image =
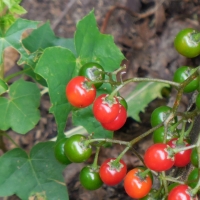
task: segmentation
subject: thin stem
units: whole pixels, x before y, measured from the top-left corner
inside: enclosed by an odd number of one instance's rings
[[[168,190],[166,177],[166,173],[164,172],[165,171],[161,172],[163,178],[162,181],[164,188],[166,194],[168,194]]]
[[[195,143],[194,145],[186,146],[187,147],[174,148],[173,151],[175,153],[182,152],[180,151],[185,151],[189,149],[191,149],[197,147],[197,146]]]
[[[183,125],[181,130],[180,137],[177,142],[177,144],[183,144],[183,141],[185,134],[186,121],[183,121]]]
[[[175,88],[179,88],[180,87],[180,83],[178,83],[171,81],[159,79],[151,78],[140,78],[134,77],[136,78],[128,79],[126,80],[122,83],[112,92],[110,96],[114,96],[119,90],[127,84],[133,82],[156,82],[168,84],[174,86]]]
[[[160,178],[163,179],[164,179],[171,182],[182,184],[184,184],[184,182],[182,181],[180,181],[172,177],[165,176],[164,178],[161,174]]]
[[[40,92],[41,96],[42,96],[48,92],[50,90],[46,87]]]
[[[95,157],[93,162],[92,167],[94,170],[98,169],[98,156],[100,151],[100,147],[97,146],[96,149]]]
[[[150,129],[144,133],[130,141],[130,145],[132,146],[139,141],[153,132],[160,127],[163,126],[163,123],[160,124]]]
[[[118,140],[111,139],[105,138],[93,138],[95,139],[91,139],[87,140],[85,145],[87,145],[94,142],[99,142],[99,141],[114,143],[122,145],[124,145],[128,146],[129,144],[129,142]]]
[[[133,148],[131,149],[133,153],[143,164],[145,166],[144,160],[143,159],[137,151]]]
[[[7,134],[4,132],[0,132],[0,135],[7,137],[16,147],[20,148],[18,144]]]
[[[119,162],[120,160],[124,155],[130,148],[128,145],[118,156],[114,162]]]
[[[151,170],[147,168],[147,169],[141,172],[139,172],[139,176],[143,179],[145,179],[146,176],[150,171]]]
[[[29,68],[27,68],[18,72],[12,74],[6,77],[5,77],[4,81],[7,82],[11,79],[19,75],[24,74],[24,72],[26,72],[32,69],[31,68],[30,66]]]

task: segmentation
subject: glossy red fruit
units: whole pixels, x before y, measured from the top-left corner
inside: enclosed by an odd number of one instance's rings
[[[189,150],[181,151],[175,154],[175,159],[174,166],[179,167],[184,167],[188,164],[190,163],[190,158],[192,150],[193,149],[187,149]],[[174,138],[172,139],[168,142],[167,143],[170,147],[174,148],[183,147],[189,146],[189,143],[187,141],[183,141],[183,144],[179,144],[177,143],[178,139],[178,138]]]
[[[184,184],[180,185],[179,185],[173,188],[170,192],[168,196],[168,200],[198,200],[197,196],[193,196],[189,193],[192,193],[190,192],[191,188],[187,185]]]
[[[121,106],[121,108],[118,115],[115,119],[114,121],[108,123],[104,123],[100,124],[102,125],[104,129],[108,130],[113,131],[120,129],[125,123],[127,118],[127,113],[125,108],[123,107],[125,106]]]
[[[159,143],[155,144],[153,144],[153,145],[149,147],[145,153],[144,158],[145,165],[150,169],[158,172],[165,171],[171,168],[174,164],[174,156],[170,157],[168,149],[169,147],[167,144]]]
[[[70,104],[74,106],[79,108],[83,108],[88,106],[92,104],[96,96],[96,87],[95,89],[94,85],[89,85],[89,80],[83,76],[78,76],[70,80],[66,87],[66,96]]]
[[[116,158],[110,158],[106,160],[105,160],[101,166],[100,167],[99,173],[102,181],[107,185],[112,186],[119,184],[124,178],[127,172],[127,167],[124,161],[122,159],[116,166],[115,159]]]
[[[139,168],[135,168],[131,170],[130,170],[125,177],[124,182],[124,187],[127,194],[132,198],[137,199],[145,197],[150,191],[152,186],[152,181],[150,176],[148,174],[145,178],[139,176],[141,175],[139,173],[144,171],[144,170]]]
[[[115,120],[115,119],[118,115],[121,108],[121,106],[117,98],[115,97],[114,97],[110,99],[108,94],[103,94],[96,98],[93,104],[93,113],[96,119],[101,123],[108,123]]]

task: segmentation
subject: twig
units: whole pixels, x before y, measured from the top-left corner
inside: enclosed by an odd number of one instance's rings
[[[111,7],[111,8],[107,13],[105,17],[105,21],[104,19],[101,29],[101,33],[105,33],[106,28],[111,15],[112,15],[115,10],[120,9],[124,10],[130,14],[130,15],[139,19],[142,19],[147,17],[155,13],[155,12],[158,8],[165,0],[163,0],[159,2],[155,7],[151,8],[147,11],[143,13],[137,13],[133,11],[127,7],[126,6],[118,5]]]
[[[66,4],[65,8],[62,12],[60,16],[55,20],[52,26],[53,31],[54,30],[63,18],[70,9],[74,4],[75,2],[76,4],[76,0],[71,0],[70,2]]]

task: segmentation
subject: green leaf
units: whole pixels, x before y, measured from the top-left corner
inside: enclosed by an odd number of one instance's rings
[[[44,49],[48,47],[55,46],[59,46],[67,48],[73,52],[76,56],[76,52],[74,44],[74,40],[72,39],[60,38],[56,37],[53,31],[50,26],[50,23],[48,22],[44,24],[37,29],[33,31],[32,32],[29,36],[22,41],[24,46],[31,52],[35,52],[36,51],[40,48]]]
[[[73,119],[73,123],[78,126],[80,125],[84,127],[87,131],[88,133],[92,133],[93,134],[93,138],[112,138],[113,136],[113,132],[105,130],[101,125],[94,117],[92,110],[92,106],[89,106],[89,107],[81,109],[74,111],[73,112],[73,116],[72,114]]]
[[[9,196],[15,194],[22,200],[27,200],[31,197],[42,197],[42,199],[54,200],[57,199],[64,199],[68,200],[68,195],[62,174],[63,171],[66,166],[61,164],[57,162],[54,156],[54,148],[55,142],[45,142],[37,144],[33,147],[29,155],[23,150],[19,148],[14,149],[6,153],[0,157],[0,196]]]
[[[105,70],[106,71],[112,71],[118,69],[124,57],[120,50],[119,49],[115,44],[112,36],[110,35],[101,34],[98,29],[93,11],[92,10],[89,14],[80,21],[79,21],[77,25],[77,29],[75,35],[75,44],[78,56],[77,63],[79,65],[77,70],[84,64],[88,62],[96,62],[102,65],[102,66]]]
[[[25,50],[22,44],[21,40],[21,36],[24,31],[28,29],[32,29],[37,28],[37,26],[38,22],[27,20],[19,18],[14,22],[6,32],[4,35],[4,33],[0,31],[0,63],[4,62],[3,61],[2,59],[3,55],[3,52],[6,47],[10,47],[10,46],[17,50],[21,55],[21,58],[19,62],[18,60],[18,64],[21,64],[27,60],[29,56]]]
[[[4,93],[8,90],[8,86],[6,82],[4,82],[1,78],[0,80],[0,95]]]
[[[49,111],[54,114],[58,128],[58,132],[60,136],[63,135],[64,130],[65,128],[68,115],[72,108],[72,107],[68,102],[66,98],[66,96],[65,89],[67,84],[72,77],[72,75],[74,71],[76,63],[76,59],[72,52],[67,49],[60,47],[50,47],[45,49],[36,66],[35,71],[37,73],[43,77],[46,81],[49,88],[49,93],[52,106]]]
[[[162,98],[161,91],[162,88],[165,87],[169,87],[169,85],[161,83],[153,82],[142,82],[138,84],[137,84],[136,88],[126,97],[126,100],[128,104],[128,116],[129,116],[133,117],[136,121],[140,121],[139,113],[142,112],[144,112],[145,107],[152,101],[157,98]]]
[[[47,87],[47,84],[45,80],[39,75],[34,72],[35,67],[36,63],[33,63],[35,64],[31,66],[31,67],[27,65],[24,65],[24,73],[28,76],[32,78],[37,82],[41,84],[42,86]]]
[[[15,14],[20,14],[18,15],[22,14],[25,14],[27,11],[21,6],[18,4],[22,1],[20,0],[21,1],[17,0],[3,0],[3,1],[8,8],[10,12],[14,13]]]
[[[0,98],[0,114],[1,118],[0,123],[0,129],[3,130],[7,130],[11,128],[16,132],[21,133],[19,134],[24,134],[33,129],[38,122],[40,118],[40,114],[38,108],[40,104],[40,92],[38,88],[35,84],[31,82],[27,82],[23,80],[18,80],[11,85],[9,91],[9,98],[1,97]]]

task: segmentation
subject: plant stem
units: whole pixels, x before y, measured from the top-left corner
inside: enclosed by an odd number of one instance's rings
[[[130,141],[130,146],[132,146],[139,141],[150,134],[163,125],[163,123],[160,124],[150,129],[144,133]]]
[[[14,145],[18,148],[21,148],[19,146],[9,135],[2,131],[0,131],[0,135],[3,136],[7,137],[13,144],[16,144]]]
[[[128,146],[129,144],[129,142],[118,140],[111,139],[105,138],[93,138],[95,139],[90,139],[85,142],[85,144],[86,146],[91,143],[95,142],[104,141],[102,142],[114,143],[122,145],[124,145]]]
[[[95,156],[92,166],[93,169],[96,170],[98,169],[98,156],[100,151],[100,147],[97,146],[96,149]]]
[[[190,149],[197,147],[197,145],[195,144],[193,145],[187,146],[178,148],[174,148],[173,151],[175,153],[176,153]]]
[[[177,141],[177,144],[183,144],[183,142],[185,134],[186,121],[184,119],[183,124],[180,135],[180,137]]]
[[[161,172],[163,179],[162,180],[164,188],[166,194],[168,194],[168,189],[167,184],[166,175],[164,171],[162,172]]]
[[[163,179],[164,179],[171,182],[182,184],[184,184],[184,182],[182,181],[180,181],[172,177],[165,176],[164,178],[161,174],[160,178]]]
[[[119,162],[120,160],[123,156],[130,148],[128,145],[118,156],[114,162]]]
[[[180,83],[178,83],[171,81],[159,79],[149,78],[139,78],[135,77],[137,78],[128,79],[126,80],[117,87],[111,94],[111,96],[113,96],[123,87],[127,84],[133,82],[156,82],[168,84],[174,86],[175,88],[179,88],[180,87]]]
[[[31,68],[32,67],[27,68],[18,72],[12,74],[7,76],[8,77],[5,77],[4,81],[7,82],[11,79],[19,75],[23,74],[23,73],[28,71],[32,69]]]

